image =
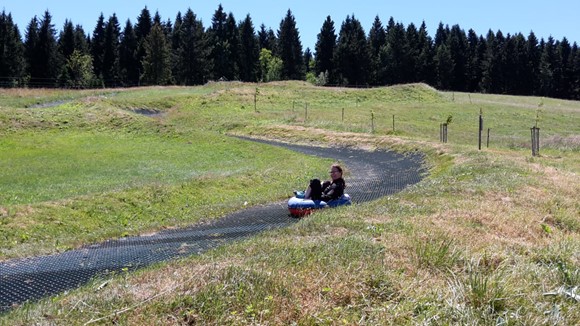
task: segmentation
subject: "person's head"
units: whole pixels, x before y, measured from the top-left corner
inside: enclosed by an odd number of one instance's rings
[[[331,167],[329,172],[332,179],[332,180],[336,180],[342,178],[343,170],[341,166],[337,164],[333,164]]]

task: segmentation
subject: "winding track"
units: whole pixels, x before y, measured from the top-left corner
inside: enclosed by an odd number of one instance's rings
[[[141,236],[125,238],[90,245],[60,254],[22,259],[11,260],[0,263],[0,313],[5,312],[22,303],[56,294],[85,284],[95,277],[102,277],[115,272],[135,270],[158,262],[200,253],[228,242],[250,236],[266,230],[287,226],[300,221],[289,217],[286,201],[256,206],[233,213],[213,222],[201,223],[184,229],[163,231],[151,236]],[[296,145],[259,140],[254,140],[261,142],[283,147],[309,155],[335,159],[347,167],[351,174],[347,176],[347,187],[346,192],[350,194],[355,205],[398,192],[410,185],[420,181],[424,172],[421,154],[402,155],[394,152],[378,150],[372,152],[349,148],[327,148]]]

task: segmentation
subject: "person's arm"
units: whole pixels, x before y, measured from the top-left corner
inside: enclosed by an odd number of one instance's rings
[[[332,183],[324,190],[322,195],[322,199],[326,201],[338,198],[343,195],[342,194],[342,188],[339,184],[333,183]]]

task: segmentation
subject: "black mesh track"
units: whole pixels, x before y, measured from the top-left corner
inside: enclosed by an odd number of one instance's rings
[[[200,253],[228,242],[250,236],[263,231],[283,227],[300,221],[289,216],[286,200],[266,205],[260,205],[241,210],[214,221],[202,223],[183,229],[162,231],[154,235],[130,237],[85,246],[78,249],[55,255],[10,260],[0,263],[0,312],[6,312],[17,305],[30,300],[35,300],[62,292],[85,284],[96,277],[104,277],[116,272],[132,271],[159,262]],[[378,150],[373,152],[350,148],[324,148],[256,140],[261,142],[284,147],[305,154],[334,159],[341,162],[351,172],[347,178],[347,191],[355,205],[376,199],[399,191],[421,180],[423,172],[421,154],[404,155],[389,151]]]

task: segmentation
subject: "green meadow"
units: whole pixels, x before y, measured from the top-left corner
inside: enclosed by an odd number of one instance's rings
[[[382,325],[450,325],[495,325],[579,324],[580,316],[580,102],[546,98],[442,92],[422,84],[365,89],[316,87],[299,81],[256,84],[229,82],[193,87],[156,87],[104,90],[0,90],[0,260],[63,252],[89,243],[190,225],[224,216],[245,207],[287,199],[293,190],[303,188],[311,175],[324,175],[331,161],[233,137],[244,136],[327,146],[356,146],[370,150],[387,148],[401,152],[422,151],[430,173],[423,181],[401,192],[369,203],[321,211],[287,228],[268,232],[190,258],[164,263],[133,273],[110,276],[73,291],[15,308],[0,317],[0,325],[81,325],[85,324],[156,325],[213,324],[218,325]],[[531,156],[530,127],[541,128],[540,156]],[[448,120],[448,143],[440,143],[440,125]],[[480,114],[484,122],[482,149],[478,150],[478,123]]]

